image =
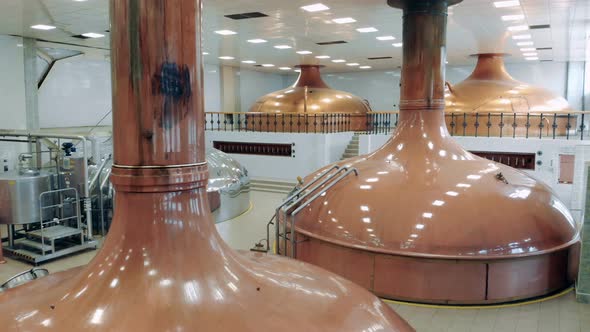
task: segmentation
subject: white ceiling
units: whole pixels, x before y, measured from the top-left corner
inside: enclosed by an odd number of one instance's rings
[[[402,26],[401,11],[387,6],[385,0],[210,0],[205,0],[204,27],[205,62],[213,64],[223,63],[236,66],[252,67],[251,63],[242,65],[241,60],[253,60],[260,64],[275,64],[273,68],[253,68],[259,70],[279,72],[278,67],[285,66],[292,67],[303,62],[320,62],[327,66],[326,72],[341,72],[363,70],[343,63],[331,63],[334,58],[370,66],[374,69],[390,69],[401,65],[401,48],[392,47],[392,43],[401,41]],[[513,25],[529,25],[550,24],[552,28],[519,32],[513,34],[531,33],[535,48],[553,48],[538,52],[540,60],[567,61],[583,61],[590,58],[587,53],[590,33],[590,0],[520,0],[521,5],[513,8],[495,8],[492,0],[466,0],[450,10],[448,32],[448,59],[450,64],[460,65],[474,62],[468,55],[480,52],[505,52],[513,55],[508,61],[513,62],[526,61],[506,27]],[[1,0],[0,5],[0,34],[13,34],[62,43],[93,47],[107,51],[109,46],[108,35],[104,31],[109,29],[107,0]],[[231,20],[223,15],[256,11],[265,12],[269,17],[240,20]],[[301,6],[312,4],[320,1],[328,6],[330,10],[312,13],[301,10]],[[106,38],[82,40],[70,36],[87,32],[97,32],[106,34]],[[524,20],[515,22],[503,22],[501,15],[525,14]],[[59,28],[48,31],[40,31],[29,28],[35,24],[51,24]],[[341,17],[353,17],[358,22],[347,24],[336,24],[330,20]],[[320,46],[315,43],[344,39],[348,44],[325,46]],[[355,30],[362,27],[375,27],[380,31],[372,33],[361,33]],[[213,31],[227,29],[235,31],[237,35],[221,36]],[[378,41],[376,37],[387,35],[396,36],[396,41]],[[262,44],[247,43],[247,39],[261,38],[269,41]],[[393,59],[370,61],[367,57],[393,56]],[[292,49],[280,50],[273,47],[280,44],[291,45]],[[295,53],[301,50],[312,51],[313,55],[303,56]],[[330,55],[332,59],[317,60],[315,55]],[[233,56],[236,60],[219,60],[218,56]]]

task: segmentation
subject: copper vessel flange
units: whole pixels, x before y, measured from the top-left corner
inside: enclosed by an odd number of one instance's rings
[[[208,172],[206,162],[178,167],[170,166],[155,167],[153,166],[126,166],[122,167],[115,165],[112,169],[111,180],[117,191],[134,192],[167,192],[172,191],[187,190],[206,187],[208,180]]]

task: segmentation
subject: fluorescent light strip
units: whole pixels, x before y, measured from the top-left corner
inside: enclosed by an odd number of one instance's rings
[[[325,5],[321,3],[317,3],[315,4],[303,6],[300,8],[302,9],[309,12],[316,12],[320,11],[329,10],[330,8]]]
[[[521,48],[520,51],[523,52],[527,52],[536,51],[536,48]]]
[[[230,30],[219,30],[214,32],[221,35],[234,35],[238,33]]]
[[[518,41],[517,46],[532,46],[534,43],[531,41],[527,41],[525,42],[519,42]]]
[[[536,52],[532,52],[528,53],[523,53],[523,56],[528,57],[534,57],[538,56],[538,53]]]
[[[347,63],[347,66],[359,66],[359,63]]]
[[[319,55],[321,56],[317,56],[314,58],[321,59],[328,59],[331,57],[327,55]]]
[[[356,29],[358,32],[365,33],[377,32],[379,30],[373,27],[367,27],[365,28],[360,28]]]
[[[345,24],[357,22],[356,21],[354,18],[349,17],[345,17],[343,18],[338,18],[331,20],[334,22],[338,24]]]
[[[373,67],[369,66],[361,66],[358,68],[363,69],[370,69]]]
[[[256,62],[257,61],[249,60],[246,60],[242,61],[242,63],[249,64],[255,64]]]
[[[34,25],[30,27],[33,29],[42,30],[51,30],[56,28],[55,26],[39,24],[38,25]]]
[[[288,45],[277,45],[275,46],[274,47],[274,48],[279,49],[291,49],[292,47]]]
[[[540,59],[537,57],[525,57],[525,60],[530,61],[535,61]]]
[[[403,46],[403,43],[395,43],[391,44],[395,47],[399,47],[398,48]]]
[[[305,50],[301,50],[303,51],[298,51],[295,53],[299,54],[304,55],[312,54],[313,52]]]
[[[347,61],[343,59],[334,59],[336,60],[332,60],[332,62],[337,63],[343,63]]]
[[[519,6],[520,4],[521,3],[517,0],[512,0],[508,1],[498,1],[494,2],[494,6],[497,8],[503,8]]]
[[[264,64],[261,66],[269,68],[271,67],[274,67],[274,64]]]
[[[220,56],[219,59],[226,60],[232,60],[236,58],[229,56],[228,56]]]
[[[280,70],[287,71],[292,69],[289,67],[279,67]]]

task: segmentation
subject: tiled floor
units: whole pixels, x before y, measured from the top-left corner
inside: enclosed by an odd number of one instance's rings
[[[390,304],[395,310],[420,332],[450,331],[457,332],[469,331],[476,332],[492,331],[499,332],[590,332],[590,305],[579,304],[575,300],[574,294],[571,292],[561,297],[539,303],[505,308],[470,309],[428,308],[396,303]],[[247,250],[252,247],[254,243],[266,237],[266,225],[274,210],[284,195],[261,192],[252,192],[253,208],[247,213],[235,219],[217,225],[218,230],[223,238],[235,249]],[[56,272],[85,264],[94,257],[95,251],[91,251],[72,256],[43,265],[52,272]],[[8,259],[7,264],[0,265],[0,282],[17,273],[30,268],[27,264]]]

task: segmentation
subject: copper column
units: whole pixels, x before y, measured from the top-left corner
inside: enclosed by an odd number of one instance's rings
[[[230,249],[219,237],[211,217],[205,187],[207,183],[203,129],[203,82],[200,45],[201,37],[201,0],[111,0],[113,101],[114,109],[114,165],[111,179],[116,187],[116,209],[112,228],[102,250],[86,267],[53,275],[0,294],[0,326],[9,331],[254,331],[271,330],[294,331],[367,331],[378,325],[385,331],[412,331],[410,327],[387,306],[371,294],[349,282],[325,271],[299,262],[258,254],[241,254]]]

